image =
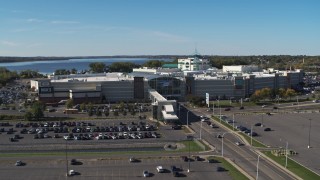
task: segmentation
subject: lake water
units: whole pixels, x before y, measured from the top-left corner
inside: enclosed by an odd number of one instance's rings
[[[98,59],[80,59],[58,60],[36,61],[23,62],[1,63],[0,62],[0,67],[5,67],[9,70],[12,71],[33,70],[37,71],[43,74],[49,74],[53,73],[56,69],[65,69],[70,70],[73,68],[77,69],[79,71],[84,70],[88,70],[89,68],[89,64],[93,62],[102,62],[108,65],[112,64],[114,62],[131,62],[137,64],[142,64],[147,61],[152,59],[144,58],[100,58]],[[171,59],[160,59],[166,61],[171,61]]]

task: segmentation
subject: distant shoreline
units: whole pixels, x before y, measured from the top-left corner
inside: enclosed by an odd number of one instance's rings
[[[112,58],[138,58],[157,59],[170,59],[179,57],[186,57],[188,56],[168,55],[153,55],[155,56],[149,55],[142,55],[138,56],[77,56],[59,57],[52,56],[44,57],[46,56],[30,57],[6,57],[4,56],[0,57],[0,63],[5,63],[22,62],[39,61],[58,60],[80,59],[93,59]]]

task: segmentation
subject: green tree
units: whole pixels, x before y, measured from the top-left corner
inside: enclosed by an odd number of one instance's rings
[[[141,66],[136,64],[135,64],[131,62],[114,62],[116,63],[112,63],[109,67],[109,71],[112,72],[124,72],[128,73],[132,72],[133,67],[134,68],[137,68]]]
[[[113,114],[115,116],[119,116],[119,112],[118,111],[114,111]]]
[[[69,109],[73,107],[74,103],[73,99],[68,99],[66,103],[66,108]]]
[[[97,117],[101,117],[102,116],[102,112],[98,109],[97,108],[96,115]]]
[[[95,73],[101,73],[105,72],[106,66],[104,63],[100,62],[94,62],[89,64],[90,70],[91,71]]]
[[[291,101],[291,97],[298,95],[297,94],[295,91],[295,90],[289,88],[287,89],[285,94],[287,95],[285,96],[290,98]]]
[[[24,118],[26,121],[32,121],[33,115],[33,114],[29,111],[25,113]]]
[[[141,66],[148,67],[154,68],[161,67],[163,67],[161,66],[165,63],[163,61],[157,60],[150,60],[146,62]]]
[[[77,69],[73,68],[72,68],[70,73],[73,74],[77,74]]]
[[[108,109],[107,108],[104,112],[104,114],[107,118],[109,115],[110,114]]]
[[[126,116],[127,114],[127,112],[125,111],[123,111],[123,116]]]
[[[35,118],[36,121],[38,121],[42,118],[44,117],[44,111],[45,107],[44,104],[43,104],[40,102],[35,102],[32,106],[32,111],[31,109],[34,118]]]
[[[86,110],[86,105],[87,104],[83,103],[81,104],[80,105],[80,109],[81,111]]]
[[[134,117],[136,113],[133,109],[131,112],[132,117],[133,115]]]

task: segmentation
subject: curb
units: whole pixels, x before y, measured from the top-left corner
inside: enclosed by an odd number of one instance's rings
[[[228,162],[239,171],[244,175],[250,180],[255,180],[255,178],[251,176],[239,166],[235,163],[229,158],[223,157],[227,162]]]

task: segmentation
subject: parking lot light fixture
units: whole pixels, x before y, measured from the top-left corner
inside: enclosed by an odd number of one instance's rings
[[[190,170],[190,142],[192,141],[193,137],[194,136],[187,136],[188,144],[189,148],[189,152],[188,163],[188,169],[187,171],[189,174]]]
[[[256,180],[258,180],[259,174],[259,159],[261,155],[259,153],[257,163],[257,167]]]
[[[189,127],[189,113],[190,111],[188,109],[187,114],[187,127]]]
[[[68,146],[66,145],[68,145],[67,141],[68,141],[66,138],[65,142],[66,140],[65,147],[65,151],[66,165],[66,175],[68,178],[69,174],[68,161]]]
[[[310,140],[311,134],[311,119],[309,119],[309,132],[308,145],[307,147],[308,149],[311,148]]]
[[[253,125],[251,125],[251,129],[250,133],[251,137],[251,147],[252,145],[252,136],[253,132],[252,134],[253,129]]]
[[[233,132],[234,130],[234,126],[235,114],[233,114]]]
[[[285,168],[287,168],[287,164],[288,156],[288,142],[286,142],[286,155]]]

